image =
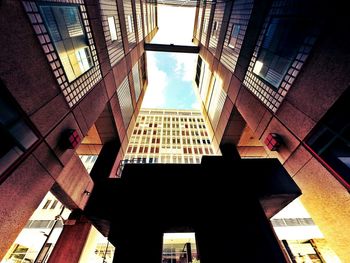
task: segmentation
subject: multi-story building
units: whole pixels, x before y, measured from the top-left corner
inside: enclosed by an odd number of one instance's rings
[[[207,127],[200,111],[189,110],[147,109],[142,108],[140,111],[131,137],[125,157],[126,162],[149,163],[200,163],[202,155],[210,155],[214,154]]]
[[[161,261],[159,246],[161,235],[152,236],[152,230],[163,231],[155,224],[193,231],[186,224],[196,227],[201,234],[197,240],[202,262],[225,261],[223,250],[230,252],[243,262],[288,262],[288,258],[278,252],[280,243],[272,243],[277,256],[265,249],[274,236],[263,237],[272,229],[266,222],[284,205],[300,193],[276,195],[271,189],[286,187],[273,172],[275,185],[266,193],[262,190],[267,184],[253,185],[268,174],[259,164],[276,165],[275,160],[255,160],[259,158],[276,158],[288,173],[283,175],[298,185],[302,193],[300,199],[325,238],[313,244],[325,262],[337,262],[330,250],[334,251],[342,262],[349,262],[350,226],[349,189],[349,85],[350,79],[348,17],[345,5],[323,1],[273,0],[197,1],[193,40],[196,47],[148,44],[157,31],[157,1],[122,0],[4,0],[0,6],[0,31],[2,35],[0,43],[0,198],[0,258],[4,257],[49,190],[66,207],[73,210],[70,219],[76,223],[65,225],[48,262],[73,263],[83,260],[82,251],[86,248],[93,225],[118,247],[115,262]],[[200,95],[204,120],[214,132],[207,132],[216,155],[220,144],[235,143],[241,156],[255,158],[229,162],[227,157],[211,156],[200,165],[132,165],[124,169],[125,174],[135,173],[133,177],[116,178],[120,162],[125,158],[147,86],[147,65],[145,49],[199,53],[195,81]],[[89,176],[78,155],[99,155]],[[173,174],[159,182],[166,184],[161,193],[151,172]],[[228,213],[231,207],[238,213],[239,227],[234,229]],[[236,191],[248,176],[250,180],[243,199]],[[237,247],[232,242],[232,236],[245,241]],[[218,216],[209,222],[206,210]],[[245,235],[243,224],[249,226],[249,241]],[[191,192],[191,198],[179,193],[185,189]],[[163,195],[151,200],[150,191]],[[131,197],[140,193],[144,194],[134,203]],[[164,197],[171,199],[166,206],[160,203]],[[257,203],[257,192],[266,194]],[[172,212],[168,207],[179,203]],[[110,205],[110,200],[117,200],[115,206]],[[222,238],[225,242],[209,243]],[[241,221],[241,214],[250,214]],[[266,231],[258,231],[262,224]],[[141,180],[138,185],[133,178]]]

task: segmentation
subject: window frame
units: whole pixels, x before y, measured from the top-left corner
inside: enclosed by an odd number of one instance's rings
[[[37,4],[38,8],[38,12],[42,18],[43,22],[44,25],[51,40],[52,45],[55,51],[62,66],[63,71],[69,85],[70,84],[71,84],[86,74],[96,66],[93,58],[93,54],[91,49],[91,45],[89,42],[88,33],[86,29],[86,25],[84,23],[81,10],[80,11],[80,6],[81,5],[67,2],[62,3],[50,2],[44,1],[46,2],[38,2]],[[78,76],[71,80],[69,79],[65,69],[64,64],[61,57],[56,45],[51,31],[50,31],[46,21],[44,13],[41,9],[42,6],[54,7],[75,7],[78,11],[78,15],[80,23],[81,24],[84,35],[86,41],[87,47],[89,50],[90,54],[90,58],[92,65],[87,70],[83,72]],[[55,18],[55,22],[58,28],[59,25]],[[59,34],[61,34],[61,31],[59,31]],[[75,48],[74,51],[76,52]],[[70,58],[69,61],[70,63]]]
[[[35,136],[37,137],[33,144],[32,144],[26,149],[22,149],[23,152],[4,169],[3,172],[0,172],[0,184],[7,179],[10,174],[32,151],[34,149],[39,145],[42,140],[42,138],[39,132],[30,120],[26,114],[21,108],[0,79],[0,95],[12,108],[18,115],[17,121],[19,120],[23,121]],[[7,129],[1,125],[1,129],[4,129],[8,133],[10,137],[13,137]],[[19,145],[15,140],[14,146]]]
[[[350,191],[350,174],[349,176],[350,167],[342,162],[341,160],[335,160],[341,156],[334,155],[334,152],[340,152],[344,149],[343,146],[347,146],[350,142],[349,138],[347,138],[350,128],[350,122],[347,117],[349,114],[349,108],[348,103],[350,96],[350,90],[346,90],[345,92],[321,119],[317,125],[315,126],[304,140],[303,144],[328,171],[346,188]],[[344,143],[339,144],[340,140]],[[327,142],[324,144],[321,142],[323,141]],[[343,156],[346,157],[350,157],[350,156]]]
[[[304,45],[305,39],[308,35],[307,31],[304,32],[305,34],[302,39],[300,38],[300,42],[294,51],[294,55],[289,58],[282,56],[271,50],[271,44],[268,49],[263,47],[265,41],[268,36],[270,26],[274,24],[273,21],[278,20],[291,21],[295,23],[303,21],[307,22],[307,20],[301,18],[285,16],[281,17],[282,16],[270,16],[268,23],[262,38],[260,47],[254,64],[252,69],[252,73],[264,83],[274,90],[277,91],[280,87],[284,79],[296,58],[300,49]],[[264,77],[255,72],[255,69],[258,62],[261,63],[261,67],[259,67],[259,73],[263,65],[263,63],[258,60],[264,50],[267,53],[275,54],[273,58],[270,62],[277,58],[282,59],[289,60],[288,65],[285,71],[282,75],[281,73],[281,78],[278,83],[278,86],[265,79],[266,75]],[[280,44],[282,38],[280,35],[278,42],[278,46],[282,45]],[[278,25],[282,23],[274,23]],[[310,28],[306,29],[310,31]],[[271,68],[273,67],[268,67]]]

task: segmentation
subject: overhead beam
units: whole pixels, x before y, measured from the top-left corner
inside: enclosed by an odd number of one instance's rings
[[[194,53],[198,54],[199,52],[199,47],[197,46],[188,46],[169,44],[171,45],[163,44],[153,44],[145,43],[144,45],[144,49],[148,51],[170,52],[189,53]]]

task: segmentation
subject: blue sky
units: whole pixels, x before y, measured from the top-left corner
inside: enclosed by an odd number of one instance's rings
[[[195,72],[195,66],[197,55],[195,54],[174,53],[160,52],[151,52],[147,51],[147,56],[148,78],[149,83],[142,106],[144,108],[157,108],[180,109],[198,109],[198,102],[192,84]]]
[[[176,53],[154,52],[146,51],[147,60],[148,86],[142,106],[142,107],[147,108],[190,109],[198,109],[198,103],[192,87],[192,82],[194,78],[197,55],[193,54]],[[153,39],[151,43],[167,44],[171,43],[181,45],[193,45],[192,40],[194,19],[195,17],[195,8],[183,7],[177,7],[159,4],[158,7],[158,22],[159,30]]]

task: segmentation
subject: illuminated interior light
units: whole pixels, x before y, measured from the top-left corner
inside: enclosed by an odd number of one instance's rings
[[[263,63],[260,61],[256,61],[253,71],[255,74],[259,74],[263,66]]]

